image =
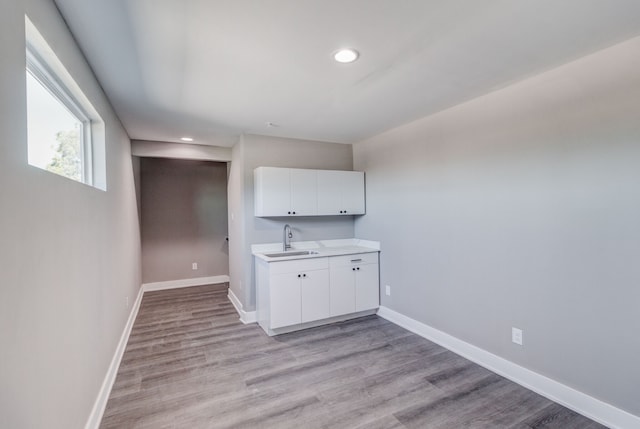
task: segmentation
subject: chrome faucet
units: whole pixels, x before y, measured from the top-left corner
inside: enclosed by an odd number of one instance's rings
[[[292,238],[292,234],[290,225],[285,223],[283,231],[283,251],[286,251],[285,252],[289,249],[291,249],[290,239]]]

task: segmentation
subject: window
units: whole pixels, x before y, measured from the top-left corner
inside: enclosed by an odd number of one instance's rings
[[[104,160],[104,126],[96,111],[30,21],[26,17],[26,59],[27,130],[28,164],[68,178],[80,182],[106,190]]]
[[[90,121],[82,114],[74,114],[71,109],[80,112],[72,101],[67,99],[65,104],[61,99],[52,89],[54,83],[48,78],[43,78],[43,71],[40,66],[28,61],[27,70],[27,108],[28,140],[28,160],[29,164],[80,182],[91,184],[92,180],[88,167],[90,163],[86,158],[90,151]]]

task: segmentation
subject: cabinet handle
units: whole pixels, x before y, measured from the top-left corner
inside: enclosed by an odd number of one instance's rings
[[[355,271],[355,268],[352,268],[352,271]]]
[[[295,215],[297,213],[294,211],[291,213]]]
[[[347,211],[345,210],[342,212],[345,214],[347,214]]]
[[[306,278],[307,277],[306,274],[302,274],[304,275],[302,276]]]
[[[291,214],[291,211],[288,211],[288,214]]]
[[[360,269],[360,267],[358,267],[355,269],[359,271]]]
[[[352,259],[351,262],[360,262],[363,260],[360,258],[358,259]]]
[[[300,278],[301,278],[301,274],[298,274],[297,277]]]

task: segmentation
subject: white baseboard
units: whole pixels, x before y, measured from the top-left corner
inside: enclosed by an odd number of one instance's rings
[[[514,363],[427,325],[385,307],[381,306],[378,311],[379,316],[446,348],[461,356],[486,368],[547,398],[579,413],[593,420],[613,429],[623,429],[640,428],[640,417],[634,415],[547,377],[518,365]]]
[[[205,285],[210,284],[228,283],[230,280],[228,275],[219,275],[217,276],[204,277],[196,278],[175,280],[159,282],[147,283],[143,284],[142,286],[145,292],[150,291],[156,291],[170,289]]]
[[[144,292],[142,286],[139,291],[130,313],[110,364],[87,422],[84,429],[98,429],[102,419],[113,385],[115,381],[120,364],[134,323],[138,313]]]
[[[252,311],[248,312],[243,310],[243,306],[241,302],[229,287],[228,293],[228,297],[231,302],[240,316],[240,320],[245,324],[253,323],[257,322],[257,315],[256,311]]]

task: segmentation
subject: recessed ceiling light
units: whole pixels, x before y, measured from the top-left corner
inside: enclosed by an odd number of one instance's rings
[[[342,49],[338,51],[334,54],[334,58],[337,62],[344,63],[349,63],[355,61],[359,56],[359,52],[354,49],[349,48],[347,49]]]
[[[190,137],[182,137],[179,139],[185,142],[192,142],[194,139]]]

